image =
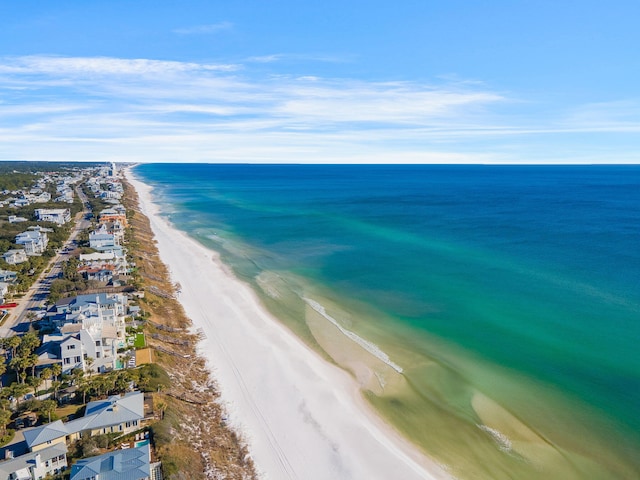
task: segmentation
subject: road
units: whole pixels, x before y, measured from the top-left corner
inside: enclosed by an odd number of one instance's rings
[[[6,337],[28,332],[31,320],[28,315],[41,307],[49,295],[49,288],[51,283],[62,271],[62,264],[69,259],[68,249],[73,249],[75,241],[79,233],[89,227],[90,223],[86,216],[90,212],[87,196],[77,186],[75,190],[84,207],[83,211],[78,213],[75,218],[75,224],[67,240],[61,249],[52,259],[22,298],[18,300],[18,306],[11,310],[0,329],[0,337]]]

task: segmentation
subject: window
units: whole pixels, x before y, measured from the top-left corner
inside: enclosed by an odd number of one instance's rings
[[[76,363],[80,363],[81,361],[81,357],[79,356],[78,356],[74,357],[75,364]]]
[[[99,347],[100,345],[101,347],[101,343],[100,340],[97,340],[95,343],[95,345]]]
[[[96,358],[101,358],[101,352],[97,351],[99,352],[96,352]]]
[[[69,365],[71,362],[70,360],[72,359],[68,358],[64,358],[64,363],[65,365]]]
[[[74,344],[69,344],[71,345],[67,345],[67,350],[72,350],[76,348],[76,345]]]

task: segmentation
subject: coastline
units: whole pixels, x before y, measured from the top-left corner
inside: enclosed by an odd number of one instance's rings
[[[127,179],[138,193],[141,211],[149,218],[161,257],[170,268],[172,279],[183,286],[179,298],[194,327],[205,333],[198,352],[206,358],[214,377],[218,382],[230,415],[230,421],[246,439],[257,470],[265,478],[281,479],[288,478],[370,478],[437,479],[450,478],[444,469],[426,457],[375,414],[362,396],[355,380],[342,370],[322,359],[266,311],[250,288],[232,275],[219,259],[218,254],[173,227],[161,216],[151,197],[150,188],[127,170]]]

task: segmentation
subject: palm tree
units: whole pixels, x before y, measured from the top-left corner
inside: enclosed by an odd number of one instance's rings
[[[52,378],[53,374],[53,372],[51,368],[47,367],[41,371],[40,376],[45,382],[45,390],[46,388],[46,382]]]
[[[91,378],[93,372],[92,367],[95,362],[95,359],[91,357],[87,357],[85,360],[89,373],[89,377]]]
[[[7,367],[5,363],[4,362],[0,362],[0,392],[2,391],[3,385],[2,381],[2,377],[6,371]]]
[[[0,427],[2,430],[2,434],[3,438],[5,436],[7,432],[6,428],[11,419],[12,414],[10,410],[8,409],[0,409]]]
[[[27,379],[27,383],[33,388],[34,392],[34,396],[38,397],[37,396],[37,390],[39,386],[43,383],[43,379],[41,377],[33,376],[32,376]]]
[[[22,355],[27,355],[32,353],[40,344],[40,340],[35,332],[30,332],[21,337],[20,342],[18,349]]]
[[[162,400],[160,400],[156,403],[155,404],[156,408],[160,411],[160,417],[161,421],[164,417],[164,414],[167,407],[167,403]]]
[[[10,389],[11,393],[14,397],[16,399],[17,405],[18,407],[20,403],[20,399],[28,392],[30,388],[27,385],[19,383],[14,383],[9,387],[6,389]]]
[[[51,368],[53,377],[56,381],[58,380],[58,376],[62,373],[62,368],[61,364],[57,363],[54,363]]]
[[[21,344],[21,340],[20,337],[16,336],[11,336],[13,337],[6,338],[4,342],[3,342],[6,349],[9,349],[11,352],[11,357],[14,358],[16,353],[16,348]]]
[[[57,399],[57,393],[62,384],[63,383],[57,380],[54,380],[52,383],[52,387],[54,391],[54,399],[58,400]]]
[[[52,413],[54,413],[57,407],[57,401],[48,399],[41,402],[40,407],[39,409],[42,414],[44,414],[48,415],[48,423],[52,422],[51,421],[51,417]]]

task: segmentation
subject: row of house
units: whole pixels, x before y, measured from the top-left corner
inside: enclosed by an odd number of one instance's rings
[[[57,421],[40,426],[26,429],[19,432],[11,443],[3,448],[6,461],[0,463],[0,480],[41,479],[48,475],[56,475],[68,467],[67,458],[68,447],[76,440],[102,434],[113,433],[124,435],[134,433],[142,428],[147,418],[143,393],[135,391],[122,395],[115,395],[108,398],[88,403],[83,416],[67,422]],[[71,471],[71,480],[108,480],[114,478],[140,480],[161,480],[160,462],[152,463],[149,440],[140,440],[131,448],[113,451],[106,454],[80,460],[73,465]]]

